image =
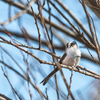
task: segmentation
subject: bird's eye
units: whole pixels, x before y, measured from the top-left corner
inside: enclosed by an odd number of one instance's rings
[[[71,47],[74,46],[74,43],[71,43]]]
[[[77,45],[75,41],[71,42],[70,42],[66,44],[66,46],[67,48],[72,47],[76,44]]]

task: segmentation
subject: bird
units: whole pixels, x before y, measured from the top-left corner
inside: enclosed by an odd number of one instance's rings
[[[76,42],[74,41],[70,41],[72,42],[69,42],[66,44],[65,51],[59,62],[61,64],[63,64],[69,66],[74,66],[75,67],[79,64],[81,56],[81,52],[78,48],[78,46]],[[56,74],[56,72],[58,72],[60,70],[57,66],[47,77],[40,82],[41,84],[42,82],[44,86],[52,76]]]

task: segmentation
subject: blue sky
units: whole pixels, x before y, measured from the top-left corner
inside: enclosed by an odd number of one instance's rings
[[[73,76],[71,89],[77,100],[79,100],[76,91],[80,90],[82,92],[87,85],[91,83],[94,79],[94,78],[89,77],[76,72],[74,72],[74,76]],[[85,13],[84,12],[83,8],[79,2],[77,1],[79,0],[62,0],[63,3],[73,12],[76,17],[80,19],[80,20],[85,26],[88,30],[89,31]],[[24,83],[26,90],[22,85],[21,80],[19,76],[15,74],[11,71],[7,69],[8,75],[11,82],[15,88],[20,93],[24,94],[25,98],[25,100],[29,100],[29,97],[27,89],[27,83],[25,80]],[[23,14],[21,17],[21,25],[25,28],[26,28],[29,34],[33,36],[38,38],[37,30],[35,24],[34,18],[31,16],[27,14]],[[23,57],[21,54],[20,50],[12,46],[3,44],[4,43],[0,43],[0,45],[6,49],[16,60],[25,71],[26,71],[27,67],[24,61],[23,62]],[[8,82],[7,81],[3,74],[2,70],[0,68],[0,93],[4,94],[14,100],[16,99],[13,96],[13,94]],[[7,4],[2,1],[0,1],[0,22],[6,21],[8,18],[8,4]],[[53,70],[53,66],[44,64],[41,64],[33,58],[29,56],[30,61],[33,66],[36,67],[35,63],[38,63],[38,66],[41,67],[42,67],[46,74],[48,74]],[[86,60],[82,59],[81,58],[80,65],[85,67],[98,73],[98,71],[99,67],[95,64]],[[15,32],[21,33],[21,31],[18,25],[18,20],[14,20],[16,21],[13,21],[9,24],[5,26],[7,29]],[[52,61],[52,57],[47,54],[43,53],[45,52],[34,50],[32,50],[33,53],[41,59],[48,61]],[[40,83],[43,78],[36,70],[38,69],[36,68],[35,69],[33,72],[36,76],[37,80],[37,84],[44,93],[45,93],[45,88],[48,87],[49,83],[44,86],[41,84]],[[12,66],[17,70],[22,73],[15,63],[10,59],[11,58],[4,53],[3,53],[4,61],[8,64]],[[61,76],[59,72],[57,74],[59,78],[58,77],[58,82],[61,89],[63,88],[63,92],[67,93],[66,89]],[[55,95],[56,95],[56,92],[49,87],[48,89],[48,93],[50,100],[54,99],[55,100],[57,99]],[[100,22],[100,21],[91,10],[87,7],[89,13],[90,13],[94,20],[95,25],[98,26]],[[63,69],[64,74],[68,83],[70,82],[70,78],[71,72],[67,69]],[[53,9],[51,6],[51,8],[52,13],[59,16],[64,23],[67,23],[58,13],[56,10],[52,10]],[[71,22],[75,24],[77,28],[77,26],[76,23],[72,20],[69,15],[59,7],[60,10],[69,18]],[[13,16],[18,9],[14,7],[11,7],[11,15]],[[37,99],[38,96],[33,93],[37,92],[33,89],[31,89],[34,99],[34,100],[38,100]],[[43,33],[42,27],[39,24],[41,36],[42,39],[45,39]],[[29,41],[30,45],[35,47],[39,47],[37,46],[39,45],[32,41]],[[60,56],[62,56],[64,52],[57,50],[56,49],[56,54]],[[24,44],[26,44],[25,40],[19,38],[13,37]],[[63,37],[63,38],[68,40],[69,41],[75,40],[67,36]],[[80,48],[81,51],[89,55],[87,50],[83,48]],[[35,12],[39,11],[38,10],[34,3],[33,7]],[[54,42],[55,44],[59,44],[59,41],[55,38],[54,37]],[[97,26],[96,28],[98,37],[99,37],[99,34],[100,30]],[[0,34],[7,39],[9,39],[10,38],[6,35],[4,35]],[[47,13],[43,12],[44,17],[48,17]],[[53,17],[52,20],[52,21],[59,24]],[[94,51],[91,51],[94,56],[95,58],[96,56]],[[78,42],[77,41],[79,47],[80,46],[84,45]],[[49,49],[46,47],[42,46],[42,48]],[[50,79],[54,81],[54,77]],[[24,56],[27,57],[27,56],[24,52]],[[1,25],[0,28],[2,28]],[[61,32],[58,33],[61,34]],[[2,52],[4,51],[0,50]],[[88,100],[87,97],[86,100]],[[84,96],[84,91],[83,94]],[[46,5],[45,7],[47,7]],[[1,56],[0,58],[1,60]]]

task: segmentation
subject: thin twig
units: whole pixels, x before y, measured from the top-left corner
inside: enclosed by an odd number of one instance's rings
[[[31,5],[30,6],[32,11],[33,17],[34,15],[35,22],[38,32],[39,44],[39,50],[41,47],[41,37],[39,27],[37,22],[37,18],[35,14]],[[29,0],[26,1],[29,3]]]
[[[21,50],[30,55],[39,61],[40,63],[52,65],[58,65],[56,63],[52,62],[44,61],[34,55],[30,52],[18,46],[17,44],[13,43],[12,42],[7,40],[0,36],[0,38],[12,45],[16,47]],[[100,79],[99,75],[100,77],[99,73],[98,76],[91,73],[80,70],[79,70],[75,68],[74,67],[74,71],[84,74],[88,76],[95,77],[93,78]],[[67,68],[71,70],[72,69],[71,66],[62,65],[61,63],[61,65],[62,67]]]
[[[17,71],[12,67],[8,65],[4,62],[0,60],[0,64],[1,62],[4,66],[5,64],[5,68],[6,67],[13,71],[18,75],[27,81],[28,80],[27,77],[23,76],[22,74]],[[39,89],[41,88],[39,88],[33,84],[31,80],[29,80],[30,84],[35,88],[37,92],[45,98],[47,97],[42,93],[43,92]]]
[[[95,63],[93,59],[89,56],[83,53],[82,52],[82,57],[80,57],[88,60],[94,63]],[[60,59],[61,57],[56,55],[53,53],[49,52],[49,51],[42,48],[39,50],[47,53],[51,55]],[[38,50],[40,49],[35,47],[29,46],[27,46],[23,44],[16,44],[19,46],[32,49],[37,50]],[[2,41],[0,41],[0,42],[10,44],[10,42]],[[95,58],[94,58],[97,63],[99,64],[100,62]],[[65,50],[62,48],[64,47],[58,47],[60,48],[55,48],[58,49]],[[54,47],[55,47],[55,46],[54,45]]]
[[[20,96],[19,96],[17,92],[12,85],[8,77],[2,67],[1,67],[5,77],[6,77],[6,78],[12,89],[18,97],[20,100],[22,100]]]
[[[92,42],[92,37],[91,37],[89,32],[88,31],[79,19],[77,19],[77,17],[67,8],[68,7],[64,5],[60,0],[56,0],[57,3],[69,14],[72,18],[79,26],[85,33],[89,38]]]
[[[52,28],[51,23],[51,8],[50,8],[48,0],[47,1],[49,12],[49,22],[50,26],[51,38],[51,42],[50,40],[52,47],[53,52],[55,55],[55,51],[53,45],[53,35],[52,30],[51,26]],[[57,75],[55,73],[55,77],[56,89],[57,96],[57,100],[59,100],[59,88],[57,80]],[[53,62],[55,62],[55,58],[56,57],[52,56],[53,60]],[[55,65],[54,68],[55,70]]]

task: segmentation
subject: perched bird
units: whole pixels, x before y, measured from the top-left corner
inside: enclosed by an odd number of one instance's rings
[[[72,66],[76,67],[79,63],[81,55],[81,51],[79,50],[77,45],[75,41],[70,41],[72,42],[68,42],[66,46],[65,51],[59,62],[61,64],[63,64],[68,66]],[[59,69],[60,68],[56,67],[43,81],[40,82],[43,83],[44,86],[48,81]]]

